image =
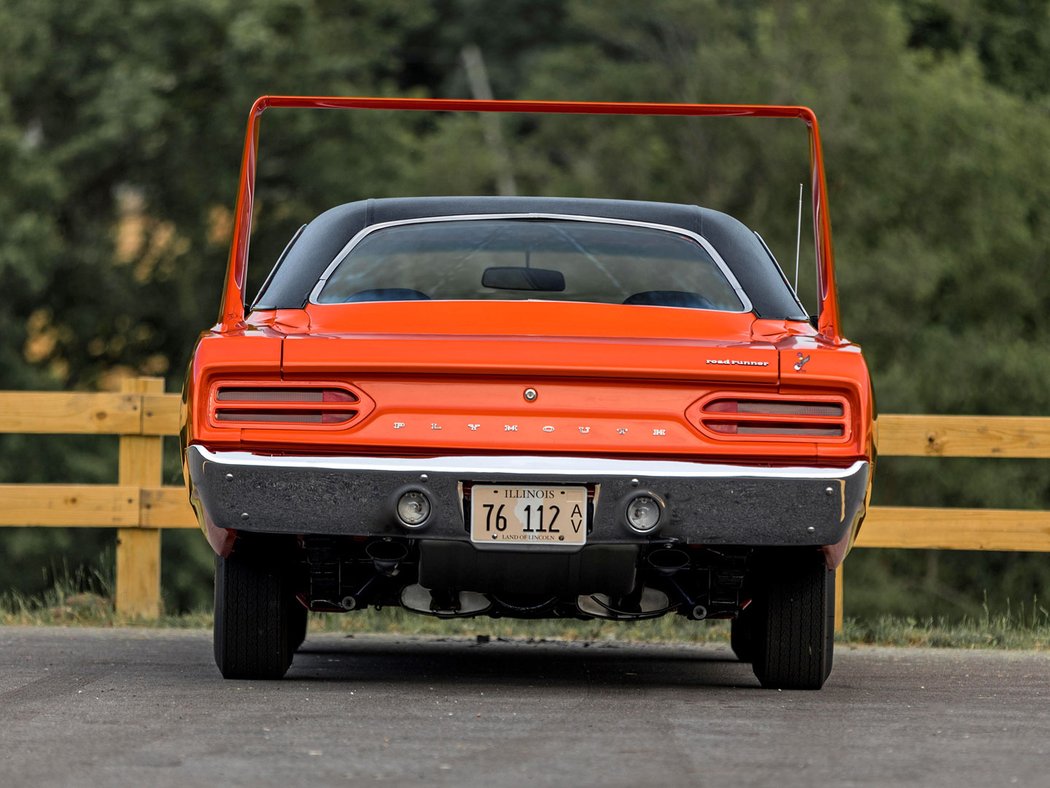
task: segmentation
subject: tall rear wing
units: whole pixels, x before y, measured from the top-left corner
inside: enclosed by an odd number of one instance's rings
[[[818,331],[828,340],[838,342],[841,338],[830,224],[822,150],[817,119],[811,108],[797,106],[538,101],[344,97],[262,96],[254,102],[249,115],[242,160],[233,233],[222,305],[217,328],[226,333],[243,328],[245,315],[245,287],[252,218],[261,114],[270,108],[290,108],[558,114],[787,118],[800,120],[808,127],[810,146],[810,173],[815,250],[817,259],[819,307]]]

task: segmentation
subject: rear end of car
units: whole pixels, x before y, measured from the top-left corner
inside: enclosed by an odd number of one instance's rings
[[[817,688],[831,671],[833,571],[847,552],[865,515],[874,454],[871,385],[858,347],[821,335],[810,323],[761,241],[730,217],[690,206],[605,201],[455,199],[370,202],[342,207],[311,222],[276,267],[245,324],[233,332],[216,329],[201,337],[187,381],[184,440],[187,478],[202,527],[217,554],[216,659],[226,676],[277,677],[284,673],[305,632],[305,610],[351,612],[370,606],[399,606],[425,615],[635,620],[666,615],[733,621],[733,648],[766,686]]]

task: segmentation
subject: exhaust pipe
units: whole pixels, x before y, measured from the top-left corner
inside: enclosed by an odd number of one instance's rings
[[[651,567],[664,577],[670,577],[687,566],[690,561],[688,554],[684,551],[673,548],[661,548],[648,553],[647,560]]]
[[[692,620],[703,620],[707,618],[708,612],[706,607],[696,602],[674,578],[677,573],[688,566],[690,562],[689,555],[683,550],[668,547],[655,550],[647,555],[647,561],[656,572],[666,578],[668,582],[678,594],[687,610],[687,617]]]
[[[365,548],[365,553],[372,561],[375,573],[370,577],[354,592],[342,598],[339,604],[344,611],[352,611],[368,603],[363,599],[367,590],[381,577],[395,577],[399,571],[399,565],[408,555],[408,547],[402,543],[387,539],[370,542]]]
[[[365,548],[366,555],[372,560],[376,571],[388,577],[394,577],[398,572],[398,564],[408,556],[408,547],[401,542],[385,539],[371,542]]]

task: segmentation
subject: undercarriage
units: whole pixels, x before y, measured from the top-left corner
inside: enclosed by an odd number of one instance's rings
[[[307,632],[307,611],[353,614],[367,608],[397,607],[441,618],[473,617],[634,621],[672,614],[692,620],[731,619],[731,647],[740,661],[749,662],[763,687],[819,689],[830,673],[833,655],[834,573],[828,569],[822,553],[814,548],[710,547],[655,540],[643,546],[591,544],[573,554],[518,551],[486,552],[465,543],[383,537],[241,535],[231,555],[216,558],[215,657],[226,678],[275,679],[284,675]]]
[[[301,601],[313,611],[344,612],[368,607],[401,606],[414,612],[446,618],[483,615],[495,617],[637,620],[673,613],[696,620],[735,617],[749,599],[744,585],[749,562],[754,560],[754,551],[746,548],[711,549],[659,541],[645,547],[628,545],[589,545],[574,553],[543,553],[524,551],[484,552],[462,542],[311,536],[302,538],[302,559],[295,568]]]

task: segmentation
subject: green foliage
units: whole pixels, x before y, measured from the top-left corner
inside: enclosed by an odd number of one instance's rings
[[[938,57],[955,55],[966,50],[978,53],[986,76],[991,83],[1024,97],[1045,96],[1050,90],[1046,75],[1050,70],[1050,3],[1045,0],[969,0],[962,2],[943,0],[924,0],[920,2],[902,3],[902,9],[910,24],[910,45],[928,51]]]
[[[478,618],[440,619],[391,608],[379,611],[367,610],[346,614],[310,614],[309,638],[322,633],[356,636],[391,635],[428,638],[466,638],[482,644],[491,640],[572,641],[599,645],[609,642],[729,644],[729,621],[694,622],[674,615],[639,622],[563,621]],[[1035,611],[950,619],[904,617],[881,615],[866,619],[846,618],[842,632],[836,634],[838,648],[861,645],[942,648],[1047,650],[1050,646],[1050,619],[1046,610],[1036,604]],[[199,629],[212,628],[211,610],[202,608],[153,620],[125,620],[115,614],[109,598],[59,585],[38,600],[16,593],[0,594],[0,625],[45,625],[107,627],[124,626]]]
[[[112,384],[113,371],[166,375],[175,389],[196,333],[214,319],[227,246],[245,116],[254,96],[265,93],[470,95],[461,60],[463,46],[480,45],[498,98],[800,103],[814,107],[822,122],[846,333],[865,346],[884,412],[1045,415],[1050,366],[1050,275],[1050,101],[1050,5],[1044,0],[719,3],[714,0],[549,0],[492,4],[469,0],[360,0],[344,5],[312,0],[182,0],[168,4],[109,0],[71,6],[52,0],[9,0],[0,10],[0,284],[7,308],[0,315],[0,388],[94,388]],[[794,257],[796,189],[808,177],[803,127],[774,121],[504,116],[500,120],[520,192],[696,201],[738,216],[762,232],[787,269]],[[367,196],[494,192],[500,163],[474,117],[274,111],[265,115],[251,275],[257,284],[294,229],[331,204]],[[850,558],[851,613],[975,615],[985,589],[996,607],[1044,590],[1050,575],[1042,557],[861,552]],[[1050,508],[1050,485],[1043,462],[883,461],[875,491],[877,503]],[[113,481],[112,446],[102,441],[0,437],[0,481]],[[20,559],[0,568],[0,585],[40,591],[49,581],[37,569],[55,554],[91,564],[111,535],[25,529],[0,534],[6,552]],[[210,564],[199,539],[181,533],[165,537],[165,589],[173,609],[189,609],[205,600]]]

